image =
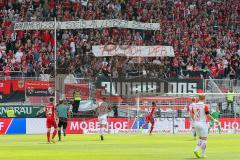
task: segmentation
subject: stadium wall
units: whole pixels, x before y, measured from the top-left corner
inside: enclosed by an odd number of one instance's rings
[[[0,118],[0,134],[42,134],[46,133],[46,118]],[[154,133],[167,134],[171,134],[175,133],[178,134],[191,133],[191,128],[190,124],[189,119],[183,118],[177,118],[173,120],[172,118],[155,118],[155,126]],[[139,125],[136,119],[122,118],[109,118],[106,127],[106,132],[112,134],[132,134],[139,133],[138,126],[140,126],[144,123],[144,119],[142,118],[139,119]],[[67,134],[93,134],[98,133],[99,124],[97,118],[79,118],[77,119],[72,119],[68,121]],[[222,127],[222,133],[240,133],[240,118],[222,118],[220,120]],[[147,133],[149,125],[148,127],[143,129],[143,133]],[[217,129],[213,129],[212,132],[217,133]],[[216,128],[218,126],[213,126]]]

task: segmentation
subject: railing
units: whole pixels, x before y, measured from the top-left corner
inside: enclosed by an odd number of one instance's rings
[[[25,76],[23,72],[21,71],[12,71],[8,72],[9,74],[9,76],[6,76],[6,73],[4,71],[0,71],[0,77],[6,79],[18,78],[23,77]]]

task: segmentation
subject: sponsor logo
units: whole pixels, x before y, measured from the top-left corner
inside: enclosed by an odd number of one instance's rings
[[[222,127],[225,129],[240,129],[240,122],[224,121],[222,124]],[[215,127],[217,127],[216,124]]]
[[[99,122],[94,122],[78,121],[72,122],[74,121],[70,122],[70,130],[77,130],[92,129],[96,129],[100,127],[100,126]],[[118,121],[120,122],[109,122],[106,124],[106,128],[109,129],[127,129],[128,127],[128,122],[124,122]]]
[[[10,106],[12,107],[0,107],[0,113],[1,115],[6,114],[6,113],[9,108],[13,108],[15,112],[15,114],[19,115],[23,114],[27,114],[28,115],[32,114],[32,111],[33,107],[16,107]]]
[[[19,80],[18,82],[18,86],[19,88],[23,88],[24,86],[24,81],[23,80]]]
[[[68,133],[78,133],[91,132],[99,129],[100,125],[97,118],[92,118],[94,119],[82,119],[72,120],[68,121],[68,125],[67,130]],[[110,130],[108,131],[115,130],[121,130],[130,129],[131,125],[132,125],[133,121],[128,121],[128,119],[126,118],[108,118],[108,121],[105,126],[106,130]]]

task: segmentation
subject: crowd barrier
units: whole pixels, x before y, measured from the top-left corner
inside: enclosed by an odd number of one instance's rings
[[[46,134],[46,118],[0,118],[0,134]],[[191,128],[190,123],[188,118],[175,118],[173,121],[173,118],[155,118],[155,124],[154,133],[167,134],[180,134],[191,133]],[[139,133],[139,127],[145,122],[144,118],[139,118],[139,121],[135,118],[131,119],[127,118],[108,118],[108,122],[106,125],[106,132],[110,134],[135,134]],[[98,133],[99,127],[99,123],[97,118],[77,118],[68,120],[67,134],[94,134]],[[222,129],[222,133],[240,133],[240,118],[221,118],[220,120]],[[217,133],[217,125],[210,131],[213,133]],[[147,133],[149,126],[143,129],[143,133]]]

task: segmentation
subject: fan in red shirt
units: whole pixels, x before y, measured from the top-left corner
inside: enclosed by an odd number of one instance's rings
[[[210,70],[211,74],[213,77],[217,77],[219,72],[218,65],[217,65],[213,62],[211,66],[210,64]]]
[[[47,132],[47,139],[48,143],[55,143],[54,140],[55,137],[57,133],[57,124],[55,118],[55,114],[56,110],[55,106],[53,102],[54,102],[54,98],[52,96],[50,99],[50,103],[46,105],[45,110],[46,114],[46,118]],[[51,141],[50,138],[51,127],[54,127],[54,130]]]
[[[150,121],[151,126],[149,134],[151,135],[154,127],[154,117],[156,113],[156,103],[154,102],[152,102],[151,112],[146,116],[145,123],[142,125],[141,130],[146,127],[146,124],[147,126]]]

